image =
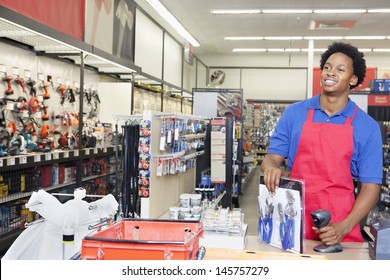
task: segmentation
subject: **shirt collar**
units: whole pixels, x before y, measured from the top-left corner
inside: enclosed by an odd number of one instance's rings
[[[352,117],[354,113],[356,104],[349,98],[348,97],[348,102],[346,107],[344,108],[338,113],[336,115],[340,114],[346,117]],[[319,110],[323,110],[322,109],[320,105],[320,94],[317,95],[310,99],[308,106],[309,109]]]

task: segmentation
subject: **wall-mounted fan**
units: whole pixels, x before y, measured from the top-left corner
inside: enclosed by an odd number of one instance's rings
[[[220,85],[224,82],[225,78],[225,72],[224,72],[220,70],[215,70],[210,77],[210,81],[211,85],[215,86],[219,86]]]

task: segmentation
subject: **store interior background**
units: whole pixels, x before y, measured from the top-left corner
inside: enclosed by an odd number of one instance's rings
[[[81,40],[40,24],[32,24],[30,15],[22,15],[12,9],[14,1],[4,1],[0,6],[0,63],[10,73],[17,67],[22,75],[29,69],[31,77],[36,77],[41,73],[50,74],[56,86],[65,82],[74,83],[80,80],[83,71],[85,89],[98,89],[101,102],[99,116],[100,122],[116,123],[115,115],[130,115],[136,113],[142,113],[142,109],[154,109],[143,99],[134,99],[135,84],[140,83],[151,86],[172,95],[172,100],[180,100],[181,106],[169,106],[167,101],[161,111],[168,113],[192,113],[193,88],[210,88],[210,75],[216,70],[223,70],[226,74],[224,83],[216,87],[222,88],[243,89],[243,98],[272,102],[285,101],[290,102],[307,98],[313,96],[313,73],[311,69],[319,66],[320,52],[315,52],[312,56],[307,52],[296,52],[232,53],[234,47],[297,48],[310,48],[310,40],[244,42],[223,40],[223,36],[337,36],[367,36],[371,35],[386,36],[384,40],[345,40],[364,49],[385,48],[390,49],[390,14],[326,14],[297,15],[261,15],[240,16],[210,15],[209,9],[252,8],[274,8],[341,8],[390,8],[390,4],[385,0],[363,1],[288,1],[214,1],[161,1],[196,39],[198,38],[201,46],[192,48],[192,64],[186,61],[185,53],[187,42],[176,32],[143,0],[136,0],[134,31],[134,61],[118,56],[104,45],[105,40],[99,41],[98,35],[107,39],[107,26],[101,21],[97,26],[97,34],[94,46],[90,42],[93,14],[93,0],[86,0],[85,35]],[[377,73],[390,72],[390,52],[365,52],[367,67],[376,69]],[[309,22],[313,19],[335,21],[357,21],[352,29],[307,30]],[[326,48],[333,40],[314,40],[312,48]],[[58,93],[53,90],[50,105],[60,101]],[[251,215],[255,214],[256,205],[246,204],[244,199],[241,207],[253,207]],[[80,50],[84,51],[84,60],[85,68],[81,70]],[[85,1],[73,0],[75,7],[82,5]],[[0,83],[0,91],[5,92],[6,83]],[[255,223],[258,217],[246,217]],[[79,102],[75,101],[74,108],[78,109]],[[251,228],[251,234],[256,234],[255,228]]]

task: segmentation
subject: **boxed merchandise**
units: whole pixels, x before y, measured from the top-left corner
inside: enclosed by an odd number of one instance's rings
[[[105,146],[108,146],[113,144],[113,133],[112,124],[110,123],[102,123],[102,124],[104,128],[104,140]]]
[[[370,81],[370,90],[375,93],[382,93],[380,92],[389,93],[390,91],[390,79],[375,79]]]
[[[206,249],[211,248],[224,248],[242,250],[245,248],[245,237],[248,225],[243,223],[241,232],[232,234],[230,233],[204,232],[203,236],[200,240],[200,246],[204,246]]]
[[[46,165],[48,166],[42,166],[40,167],[41,179],[41,186],[42,188],[46,188],[52,185],[52,166],[50,165]]]
[[[106,229],[86,237],[82,241],[81,258],[93,260],[183,260],[196,259],[199,246],[199,240],[203,234],[203,228],[201,223],[192,221],[151,220],[139,219],[123,220]]]

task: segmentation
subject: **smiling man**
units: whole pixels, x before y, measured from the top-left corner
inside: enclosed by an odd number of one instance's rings
[[[366,64],[363,53],[359,52],[357,48],[342,42],[335,42],[322,54],[320,62],[322,93],[312,98],[288,106],[282,116],[271,138],[267,154],[261,165],[265,183],[269,191],[273,193],[277,190],[280,178],[283,173],[279,165],[287,158],[291,178],[305,180],[305,198],[304,202],[305,216],[305,238],[310,239],[319,239],[327,245],[337,244],[342,241],[363,242],[360,227],[360,221],[366,216],[377,201],[382,181],[382,139],[378,123],[356,105],[349,97],[350,90],[362,83],[366,73]],[[330,211],[332,219],[329,225],[320,229],[314,228],[310,212],[318,209],[326,209]],[[361,184],[359,195],[355,198],[353,178],[357,179]]]

